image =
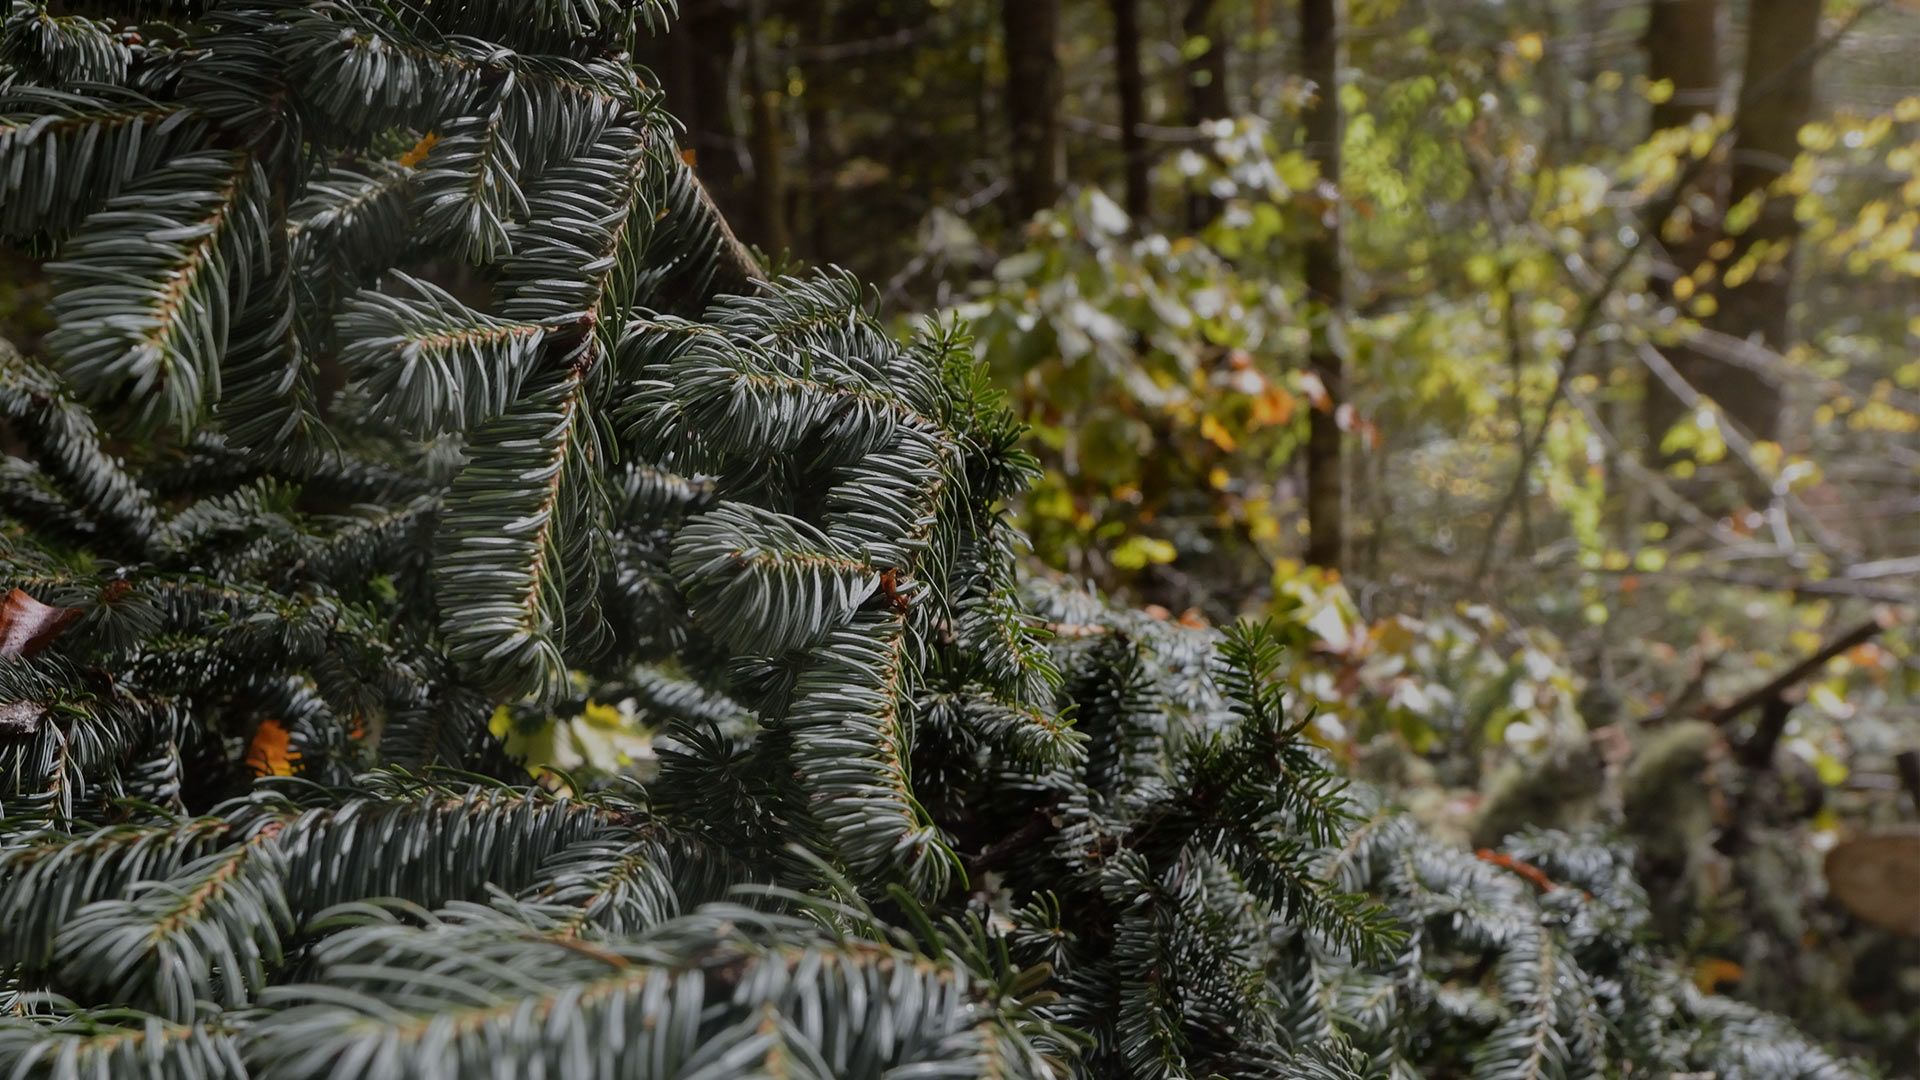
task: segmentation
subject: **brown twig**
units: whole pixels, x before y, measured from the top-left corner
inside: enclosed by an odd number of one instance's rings
[[[1701,718],[1715,725],[1723,725],[1750,710],[1780,698],[1790,689],[1813,675],[1830,660],[1844,652],[1868,641],[1896,625],[1900,620],[1892,607],[1884,606],[1876,608],[1869,619],[1825,644],[1818,650],[1772,680],[1725,705],[1703,710]]]
[[[747,245],[741,241],[713,199],[708,188],[691,166],[687,167],[700,203],[717,224],[722,240],[723,265],[732,279],[719,284],[719,292],[734,294],[747,292],[754,283],[764,282],[766,277]]]

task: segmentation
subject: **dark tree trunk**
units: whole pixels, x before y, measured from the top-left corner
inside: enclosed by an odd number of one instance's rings
[[[1756,338],[1772,349],[1784,350],[1793,342],[1789,311],[1799,229],[1791,197],[1765,197],[1766,190],[1789,169],[1798,151],[1798,131],[1810,118],[1814,95],[1814,69],[1810,52],[1818,38],[1821,0],[1752,0],[1739,117],[1736,130],[1728,195],[1730,208],[1755,195],[1766,199],[1755,222],[1734,239],[1734,249],[1722,266],[1733,267],[1757,248],[1773,254],[1763,257],[1751,278],[1720,291],[1718,310],[1711,321],[1714,328],[1739,338]],[[1758,439],[1779,439],[1782,398],[1779,387],[1763,374],[1726,365],[1715,373],[1713,384],[1698,388],[1714,397],[1731,418]]]
[[[1182,19],[1182,31],[1187,40],[1204,37],[1208,47],[1187,60],[1185,71],[1187,122],[1192,126],[1231,115],[1227,78],[1227,51],[1215,0],[1190,0]],[[1198,230],[1219,215],[1220,201],[1207,195],[1195,194],[1188,199],[1188,224],[1191,229]]]
[[[739,157],[740,148],[732,113],[733,94],[728,71],[735,51],[740,18],[731,4],[689,4],[682,18],[674,21],[668,34],[658,40],[659,65],[670,110],[686,127],[681,146],[692,155],[698,173],[721,212],[741,221],[745,195]]]
[[[1115,23],[1115,61],[1125,182],[1125,208],[1142,231],[1147,227],[1150,210],[1149,157],[1141,126],[1145,123],[1144,81],[1141,63],[1138,0],[1109,0]]]
[[[804,101],[806,144],[804,157],[806,230],[809,259],[820,264],[833,263],[844,257],[838,225],[842,202],[837,182],[838,163],[847,157],[836,127],[837,114],[828,103],[845,101],[847,81],[840,75],[845,62],[823,57],[814,59],[806,69]],[[818,3],[809,28],[813,46],[829,46],[842,24],[862,25],[868,13],[864,6]]]
[[[1057,50],[1061,0],[1002,0],[1004,43],[1008,66],[1007,92],[1014,198],[1017,211],[1025,217],[1054,204],[1061,192],[1062,147],[1058,114],[1062,80]]]
[[[1327,391],[1325,406],[1311,411],[1306,463],[1310,536],[1306,556],[1311,565],[1337,570],[1343,565],[1346,496],[1338,412],[1345,399],[1345,368],[1334,344],[1333,325],[1341,316],[1344,299],[1339,199],[1335,193],[1323,216],[1323,226],[1313,231],[1304,244],[1304,272],[1313,327],[1308,365]],[[1301,0],[1300,71],[1315,86],[1315,99],[1304,115],[1307,153],[1318,163],[1323,180],[1337,189],[1341,175],[1341,123],[1338,98],[1340,0]]]
[[[754,221],[756,226],[756,240],[770,255],[779,255],[791,248],[786,201],[787,189],[783,151],[780,106],[784,94],[763,57],[761,39],[764,23],[761,3],[753,0],[746,35],[746,72],[751,105]]]
[[[1651,107],[1650,124],[1654,131],[1686,126],[1718,110],[1723,76],[1719,59],[1720,0],[1650,0],[1645,40],[1650,81],[1671,80],[1675,90],[1669,99]],[[1716,189],[1724,176],[1711,172],[1690,204],[1694,212],[1682,235],[1665,237],[1676,276],[1687,276],[1706,259],[1720,209]],[[1648,437],[1647,462],[1656,468],[1669,462],[1659,445],[1669,429],[1688,411],[1685,404],[1657,378],[1647,377],[1643,421]],[[1679,343],[1666,350],[1675,368],[1690,383],[1703,389],[1725,365]],[[1674,296],[1670,282],[1656,276],[1651,289],[1662,303],[1672,303]]]

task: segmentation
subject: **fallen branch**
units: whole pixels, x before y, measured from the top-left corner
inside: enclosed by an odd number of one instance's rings
[[[1750,710],[1780,698],[1791,688],[1815,674],[1829,661],[1844,652],[1868,641],[1898,624],[1899,618],[1892,607],[1883,606],[1876,609],[1868,620],[1827,643],[1818,650],[1772,680],[1726,705],[1704,709],[1701,718],[1715,725],[1723,725]],[[1755,740],[1749,740],[1749,746],[1762,734],[1756,731]]]

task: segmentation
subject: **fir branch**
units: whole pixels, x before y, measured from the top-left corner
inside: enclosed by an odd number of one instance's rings
[[[39,234],[64,235],[94,210],[186,148],[200,146],[207,128],[195,113],[177,104],[155,101],[131,92],[102,86],[87,86],[83,94],[10,81],[0,92],[0,236],[23,240]]]
[[[33,449],[39,466],[69,498],[73,509],[100,527],[123,551],[143,548],[156,524],[158,512],[149,493],[116,456],[110,453],[91,413],[68,394],[64,383],[51,371],[19,354],[11,345],[0,340],[0,413]]]
[[[132,51],[107,21],[76,15],[56,15],[40,0],[11,0],[9,13],[0,29],[0,61],[28,70],[51,86],[70,86],[84,83],[117,84],[126,77]]]
[[[811,644],[849,621],[860,604],[878,588],[878,576],[866,562],[847,553],[817,529],[802,520],[731,501],[691,519],[675,539],[671,567],[699,622],[718,638],[741,652],[777,655]]]
[[[605,501],[595,473],[603,456],[587,398],[587,372],[575,368],[550,386],[525,396],[501,417],[476,431],[472,457],[450,488],[440,527],[435,564],[442,626],[449,657],[483,688],[503,696],[532,694],[550,698],[566,684],[568,641],[593,640],[592,609],[583,605],[594,597],[591,523],[604,519]]]
[[[407,430],[421,434],[468,430],[504,414],[513,403],[540,356],[549,329],[537,323],[496,318],[469,308],[437,285],[396,272],[396,282],[411,293],[411,297],[364,290],[349,301],[337,324],[342,360],[385,411]]]
[[[265,182],[253,160],[243,155],[213,153],[182,156],[127,188],[91,217],[48,267],[57,295],[51,309],[58,325],[47,337],[47,347],[86,396],[95,401],[126,397],[133,415],[149,428],[164,424],[185,432],[196,426],[208,405],[220,397],[219,365],[227,349],[229,311],[245,278],[241,267],[264,242],[266,225],[258,199]]]
[[[145,1075],[177,1077],[187,1080],[244,1080],[248,1074],[230,1028],[222,1024],[179,1024],[125,1010],[70,1014],[51,1022],[19,1017],[0,1018],[0,1059],[10,1063],[13,1076],[58,1080]]]
[[[793,735],[793,753],[815,817],[823,824],[835,854],[862,875],[878,878],[899,871],[917,895],[937,897],[957,859],[914,797],[909,772],[909,739],[902,711],[912,691],[901,618],[887,614],[863,613],[846,625],[833,630],[816,646],[794,684],[791,707],[779,723]]]

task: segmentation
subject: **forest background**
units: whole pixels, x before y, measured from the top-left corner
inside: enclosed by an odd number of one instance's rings
[[[954,309],[973,321],[980,355],[1014,396],[1048,471],[1020,510],[1038,563],[1187,622],[1276,614],[1289,631],[1297,693],[1318,706],[1317,735],[1363,775],[1388,782],[1432,824],[1492,848],[1510,827],[1620,820],[1641,839],[1643,869],[1703,983],[1753,999],[1910,1072],[1920,1034],[1920,943],[1859,922],[1828,895],[1820,858],[1847,839],[1913,819],[1920,685],[1911,614],[1920,589],[1920,11],[1909,5],[1793,0],[1171,0],[696,0],[651,56],[698,172],[743,238],[779,265],[841,264],[876,282],[891,317]]]
[[[685,126],[683,150],[736,230],[776,268],[837,263],[874,282],[890,319],[957,310],[1028,425],[1047,471],[1019,509],[1035,564],[1187,623],[1273,615],[1292,649],[1294,693],[1318,708],[1314,737],[1441,829],[1489,851],[1515,826],[1618,822],[1636,841],[1663,932],[1691,956],[1698,982],[1779,1010],[1900,1076],[1920,1071],[1920,937],[1863,920],[1829,893],[1822,858],[1855,838],[1911,827],[1920,798],[1920,356],[1920,9],[1906,4],[1786,0],[683,0],[681,18],[645,57]],[[645,735],[592,710],[578,722],[524,724],[512,734],[531,762],[612,770],[644,749]],[[6,251],[0,332],[32,348],[45,284],[30,252]]]

